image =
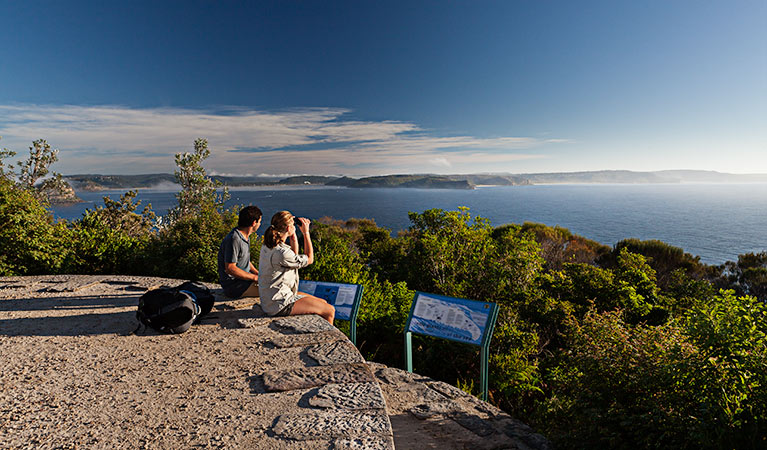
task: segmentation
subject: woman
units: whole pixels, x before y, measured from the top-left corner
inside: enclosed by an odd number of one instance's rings
[[[271,224],[264,234],[264,242],[260,250],[258,283],[262,310],[271,316],[281,316],[311,314],[318,314],[333,325],[335,309],[323,299],[298,291],[299,278],[298,269],[308,266],[314,262],[313,248],[309,230],[310,221],[305,218],[295,218],[289,211],[280,211],[272,217]],[[305,254],[299,254],[294,219],[298,220],[299,228],[303,234]]]

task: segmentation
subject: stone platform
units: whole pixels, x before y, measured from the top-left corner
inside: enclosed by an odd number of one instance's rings
[[[265,317],[256,299],[229,300],[220,296],[218,285],[210,285],[218,299],[213,312],[183,335],[164,335],[140,328],[134,314],[140,294],[153,287],[179,285],[181,280],[119,276],[46,276],[0,278],[0,449],[146,448],[153,449],[204,448],[325,449],[442,449],[549,448],[545,439],[503,412],[451,386],[393,368],[365,361],[346,336],[317,316]]]

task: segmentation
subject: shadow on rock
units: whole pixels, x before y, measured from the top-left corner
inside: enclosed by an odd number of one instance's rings
[[[136,329],[138,322],[134,311],[111,313],[55,316],[41,317],[29,317],[6,319],[0,319],[0,335],[5,336],[70,336],[112,334],[128,335]]]

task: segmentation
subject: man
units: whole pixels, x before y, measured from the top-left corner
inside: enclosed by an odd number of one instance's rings
[[[231,231],[222,241],[218,255],[218,267],[219,281],[226,295],[231,298],[248,297],[255,297],[259,296],[258,281],[258,271],[253,265],[250,259],[250,248],[249,237],[260,227],[262,214],[259,208],[255,206],[248,206],[239,211],[238,226]]]

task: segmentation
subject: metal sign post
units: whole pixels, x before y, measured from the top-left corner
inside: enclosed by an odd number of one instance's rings
[[[356,321],[362,296],[363,286],[356,284],[350,284],[326,282],[321,282],[306,280],[299,280],[299,291],[324,299],[336,309],[335,319],[350,321],[350,339],[356,347]]]
[[[486,401],[488,394],[489,346],[499,309],[498,304],[450,297],[420,292],[416,292],[407,321],[405,328],[405,350],[406,368],[408,372],[413,372],[412,355],[412,333],[435,337],[475,345],[481,347],[480,355],[481,361],[481,381],[482,399]]]

